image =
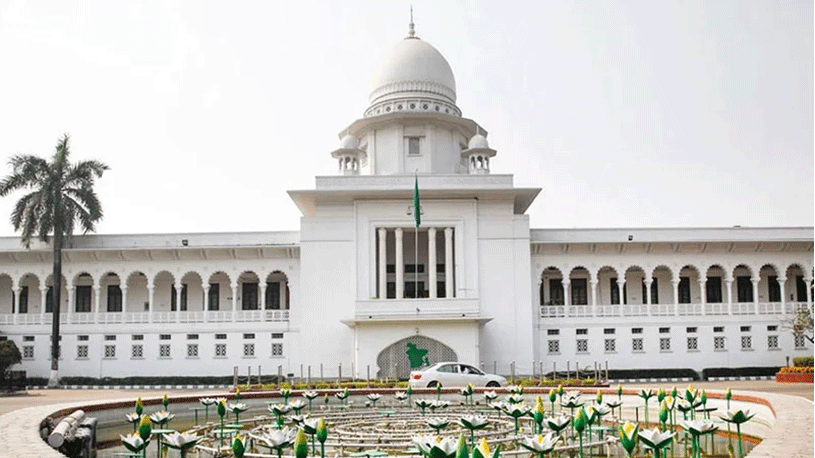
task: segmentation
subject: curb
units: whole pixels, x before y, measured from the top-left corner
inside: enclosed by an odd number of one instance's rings
[[[218,389],[231,389],[233,385],[100,385],[65,385],[57,389],[65,389],[70,390],[81,389],[85,390],[89,389],[100,390],[163,390],[182,390],[186,389],[193,390]],[[26,390],[44,390],[49,389],[47,386],[26,386]]]

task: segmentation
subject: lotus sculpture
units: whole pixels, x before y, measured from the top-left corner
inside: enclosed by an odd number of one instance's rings
[[[283,420],[283,416],[287,414],[291,410],[288,405],[280,404],[276,404],[268,407],[268,410],[276,416],[276,422],[279,430],[282,428]]]
[[[146,449],[149,444],[149,435],[146,440],[141,437],[138,433],[134,433],[129,435],[125,436],[120,435],[120,440],[122,441],[122,445],[129,451],[134,454],[138,454],[140,453],[144,456]]]
[[[141,417],[138,413],[134,412],[133,413],[125,414],[126,420],[133,425],[133,432],[135,433],[137,426],[141,419]]]
[[[692,440],[692,458],[701,458],[700,436],[707,434],[711,434],[718,430],[718,426],[709,421],[683,421],[681,424],[684,429],[691,434]]]
[[[238,424],[240,423],[239,416],[241,412],[247,411],[249,407],[244,403],[236,402],[238,403],[230,403],[228,406],[228,410],[232,412],[235,416],[235,423]]]
[[[489,421],[486,417],[480,416],[469,415],[465,415],[458,420],[458,424],[462,427],[470,431],[470,439],[471,446],[475,447],[474,436],[474,432],[485,428],[489,425]]]
[[[541,458],[553,451],[557,443],[560,439],[560,436],[553,432],[549,432],[546,436],[539,434],[536,436],[526,437],[518,444],[525,448],[533,453],[537,453],[539,458]]]
[[[730,411],[728,410],[725,415],[719,417],[726,422],[731,423],[736,425],[739,444],[739,456],[742,457],[744,456],[743,452],[742,439],[740,428],[742,424],[748,421],[754,417],[756,413],[752,413],[748,410],[740,410]]]
[[[167,447],[178,450],[181,458],[185,458],[189,450],[195,446],[203,438],[192,433],[186,432],[183,433],[175,432],[164,436],[163,442]]]
[[[516,393],[512,393],[506,397],[506,401],[511,404],[518,404],[523,402],[524,400],[523,395]]]
[[[291,390],[287,388],[283,388],[279,390],[279,395],[284,398],[284,403],[288,404],[288,400],[291,395]]]
[[[425,423],[429,426],[434,429],[437,435],[439,435],[441,430],[445,428],[450,425],[450,420],[440,417],[431,417],[425,419]]]
[[[662,432],[656,427],[651,430],[647,430],[639,432],[639,439],[644,445],[653,450],[654,458],[660,458],[662,449],[668,446],[673,440],[675,433],[673,432]]]
[[[451,438],[444,438],[428,435],[417,435],[412,440],[423,455],[428,458],[455,458],[457,450],[457,441]]]
[[[211,398],[206,397],[198,399],[200,403],[205,406],[205,423],[208,423],[208,413],[209,407],[216,404],[217,403],[217,399],[215,398]]]
[[[287,404],[289,408],[295,412],[295,414],[300,414],[301,410],[305,408],[307,406],[307,402],[302,400],[303,399],[294,399]]]
[[[627,453],[629,457],[632,456],[633,451],[636,447],[638,439],[638,432],[639,426],[628,421],[623,425],[618,427],[620,444]]]
[[[311,437],[312,447],[312,454],[316,454],[315,440],[315,436],[319,425],[319,419],[313,418],[303,418],[302,422],[298,422],[298,426],[303,432]]]
[[[649,405],[648,400],[655,395],[654,390],[642,388],[638,393],[638,396],[644,400],[644,410],[645,424],[647,428],[649,421]]]
[[[406,393],[407,392],[403,392],[398,391],[393,394],[394,399],[395,399],[401,403],[404,403],[405,401],[408,397]]]
[[[378,393],[371,393],[367,395],[367,399],[371,402],[372,407],[376,408],[376,403],[380,398],[381,400],[382,395]]]
[[[494,452],[490,452],[489,445],[484,437],[482,439],[478,446],[474,447],[472,455],[472,458],[498,458],[500,450],[500,446],[496,447]]]
[[[346,401],[347,400],[349,396],[349,392],[347,388],[344,389],[344,390],[335,394],[336,397],[340,400],[342,405],[345,405]]]
[[[544,420],[548,428],[555,432],[559,435],[565,429],[570,426],[571,422],[571,417],[562,413],[560,416],[554,417],[556,416],[549,417]]]
[[[518,421],[520,417],[526,416],[530,414],[531,408],[523,403],[517,404],[503,404],[503,412],[514,419],[514,432],[517,436],[518,432]]]
[[[487,403],[490,403],[497,399],[498,395],[495,391],[483,391],[482,395]]]
[[[162,410],[153,413],[149,415],[151,422],[158,425],[163,429],[175,416],[174,414],[170,414],[167,410]]]
[[[310,412],[312,409],[312,404],[313,400],[317,398],[320,394],[316,391],[304,391],[301,396],[305,397],[308,401],[308,408]]]
[[[256,440],[256,443],[262,446],[276,451],[279,458],[281,458],[283,449],[290,447],[294,443],[297,432],[297,428],[286,427],[286,428],[267,431],[259,435],[255,435],[251,436]]]
[[[433,402],[433,401],[425,399],[418,399],[415,401],[415,405],[421,410],[422,415],[424,415],[427,408],[429,408]]]

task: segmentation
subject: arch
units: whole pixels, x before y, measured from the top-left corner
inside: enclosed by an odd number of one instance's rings
[[[610,265],[603,265],[597,269],[597,273],[596,278],[600,279],[599,278],[601,273],[609,273],[614,277],[620,278],[619,277],[619,269]]]
[[[556,271],[558,275],[562,278],[564,277],[563,270],[566,270],[555,266],[551,265],[543,269],[540,274],[539,278],[542,279],[544,275],[548,273],[552,274]]]
[[[71,282],[72,287],[81,283],[86,286],[88,284],[92,285],[96,283],[92,274],[85,270],[83,270],[78,272],[72,277]]]
[[[569,278],[571,279],[573,274],[578,273],[585,273],[591,282],[594,278],[590,269],[583,265],[577,265],[573,267],[572,267],[569,272]]]
[[[125,284],[130,284],[130,282],[139,279],[143,278],[146,282],[149,278],[144,272],[139,270],[136,270],[131,272],[125,277]]]
[[[14,312],[12,305],[14,298],[16,285],[12,276],[6,273],[0,273],[0,314],[9,314]]]
[[[756,276],[755,275],[753,268],[747,264],[742,263],[737,265],[731,270],[733,278],[737,277],[736,271],[740,269],[748,270],[747,271],[747,272],[751,278]]]
[[[659,264],[651,269],[651,277],[659,277],[658,273],[668,271],[668,276],[671,282],[677,281],[676,276],[673,269],[669,266],[665,264]]]
[[[39,275],[31,271],[27,271],[20,275],[15,284],[22,286],[27,280],[30,285],[32,278],[36,284],[39,285],[40,281]]]
[[[162,270],[158,272],[153,276],[152,283],[153,287],[155,287],[156,283],[160,281],[166,282],[169,278],[169,283],[175,283],[175,277],[172,273],[167,270]]]
[[[264,279],[262,304],[264,309],[273,310],[286,309],[290,309],[290,297],[289,278],[282,270],[274,270],[266,275]]]
[[[231,285],[232,281],[230,276],[224,271],[223,270],[219,270],[211,273],[208,277],[207,282],[210,283],[214,283],[214,281],[213,280],[217,278],[222,282],[224,277],[225,278],[227,283]]]
[[[395,376],[401,379],[405,379],[410,376],[410,371],[440,362],[458,360],[457,354],[452,348],[437,340],[421,335],[414,335],[399,340],[384,348],[377,356],[377,378]]]

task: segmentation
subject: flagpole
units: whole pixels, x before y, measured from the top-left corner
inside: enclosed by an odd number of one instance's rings
[[[414,248],[414,298],[419,299],[418,280],[418,253],[419,249],[418,244],[418,233],[421,219],[420,210],[421,209],[419,201],[418,184],[418,171],[416,170],[414,175],[415,179],[414,184],[414,217],[415,225]]]

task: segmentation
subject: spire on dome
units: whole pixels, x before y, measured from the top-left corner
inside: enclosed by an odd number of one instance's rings
[[[410,21],[409,26],[408,37],[406,38],[417,38],[415,35],[415,29],[413,19],[413,8],[411,4],[410,11]]]

